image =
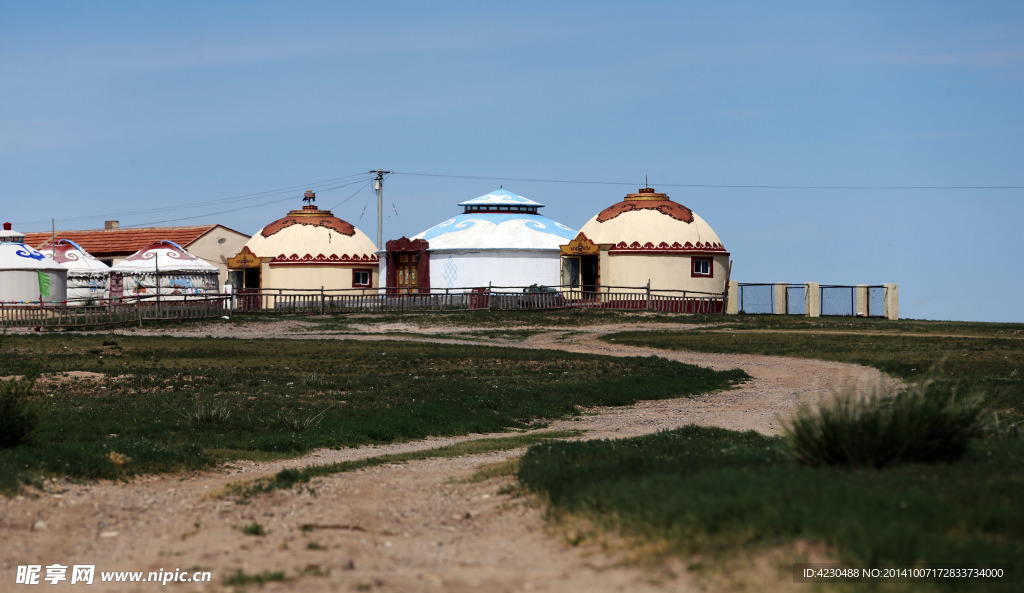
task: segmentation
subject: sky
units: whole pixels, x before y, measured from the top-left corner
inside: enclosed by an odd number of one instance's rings
[[[125,226],[221,224],[250,235],[300,205],[304,190],[316,190],[318,204],[376,237],[376,202],[368,170],[394,171],[384,179],[384,240],[413,235],[461,212],[458,203],[501,187],[544,204],[543,214],[574,229],[646,183],[700,214],[714,228],[733,258],[732,279],[751,283],[899,284],[902,318],[1024,322],[1021,223],[1024,211],[1024,7],[1022,1],[764,1],[410,2],[277,1],[75,2],[0,0],[0,217],[22,231],[101,228],[107,219]]]

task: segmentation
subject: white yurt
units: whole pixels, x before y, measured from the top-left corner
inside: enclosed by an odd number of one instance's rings
[[[711,226],[693,211],[651,188],[642,188],[638,192],[629,194],[591,218],[572,241],[563,246],[563,279],[566,284],[592,291],[601,286],[640,287],[649,285],[652,292],[675,296],[684,290],[707,295],[724,295],[728,275],[730,255]]]
[[[65,239],[61,239],[45,245],[38,250],[51,259],[68,268],[67,287],[67,299],[70,304],[87,304],[108,299],[110,295],[110,267],[97,259],[87,252],[75,242]]]
[[[9,304],[64,304],[67,297],[67,283],[68,269],[47,257],[38,251],[24,244],[24,234],[12,230],[12,223],[6,222],[0,232],[0,303]]]
[[[560,246],[573,238],[577,231],[538,213],[543,204],[503,189],[499,189],[459,204],[464,212],[411,237],[388,242],[387,267],[388,287],[401,291],[431,289],[471,289],[477,287],[525,287],[533,285],[556,286],[560,284]]]
[[[122,274],[124,296],[135,296],[143,298],[159,297],[174,300],[193,295],[217,295],[219,291],[219,270],[211,264],[193,255],[176,243],[164,240],[152,243],[112,267],[110,272]]]

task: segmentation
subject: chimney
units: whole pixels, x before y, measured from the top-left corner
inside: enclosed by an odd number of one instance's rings
[[[106,230],[117,229],[119,228],[119,221],[115,220],[107,220],[109,221],[105,221],[105,225],[104,227]]]

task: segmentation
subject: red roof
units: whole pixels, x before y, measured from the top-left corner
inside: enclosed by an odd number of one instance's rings
[[[56,239],[65,239],[73,241],[88,253],[98,258],[130,255],[152,243],[162,240],[170,240],[186,248],[193,242],[220,225],[203,225],[199,226],[134,228],[64,231],[56,232]],[[53,235],[48,232],[25,233],[24,244],[38,248],[50,241]]]

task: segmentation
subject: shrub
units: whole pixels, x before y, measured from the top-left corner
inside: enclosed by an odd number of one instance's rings
[[[7,448],[14,447],[27,441],[39,425],[44,407],[42,402],[31,400],[29,396],[39,374],[38,367],[19,379],[12,379],[4,382],[0,388],[0,448]]]
[[[896,463],[954,461],[962,456],[970,439],[981,436],[988,414],[981,397],[957,397],[955,390],[941,391],[931,389],[928,382],[894,396],[877,389],[864,395],[849,391],[830,401],[811,406],[802,406],[797,413],[783,428],[792,455],[801,462],[810,465],[832,465],[879,468]]]
[[[266,535],[266,532],[262,525],[256,522],[241,527],[241,532],[247,535],[262,536]]]

